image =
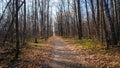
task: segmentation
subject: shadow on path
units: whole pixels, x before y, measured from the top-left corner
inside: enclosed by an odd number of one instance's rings
[[[50,66],[53,68],[92,68],[90,67],[85,67],[85,65],[81,64],[82,61],[77,59],[77,58],[80,54],[73,53],[75,52],[67,47],[69,46],[66,44],[65,43],[62,39],[57,38],[53,40],[51,44],[53,45],[52,55],[54,56],[50,59]]]

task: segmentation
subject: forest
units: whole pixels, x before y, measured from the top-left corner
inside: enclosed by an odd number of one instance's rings
[[[120,68],[120,0],[0,0],[0,68]]]

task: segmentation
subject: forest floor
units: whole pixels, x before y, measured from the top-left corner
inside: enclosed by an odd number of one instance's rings
[[[6,62],[1,62],[0,64],[0,68],[6,67],[9,68],[120,68],[120,50],[119,52],[117,48],[117,50],[113,48],[109,50],[105,50],[105,49],[99,46],[91,47],[87,45],[80,43],[79,44],[73,39],[67,39],[59,37],[53,36],[55,37],[51,37],[47,42],[39,43],[34,43],[30,42],[21,49],[21,51],[19,59],[15,62],[14,63],[8,62],[5,65],[4,63]]]

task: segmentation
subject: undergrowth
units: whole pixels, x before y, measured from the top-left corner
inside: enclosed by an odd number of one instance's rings
[[[96,48],[96,45],[97,47],[99,43],[100,42],[89,39],[87,40],[88,39],[83,39],[81,40],[75,40],[75,42],[77,45],[78,46],[82,46],[86,48],[91,48],[89,49],[93,48]]]
[[[86,49],[91,52],[103,52],[111,54],[115,53],[120,52],[120,49],[118,48],[111,47],[110,49],[106,49],[106,46],[104,45],[102,45],[98,42],[100,41],[96,41],[91,39],[84,39],[80,40],[75,40],[75,44],[78,46],[82,46],[81,47]]]

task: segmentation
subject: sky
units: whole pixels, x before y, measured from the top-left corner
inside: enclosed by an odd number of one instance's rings
[[[52,1],[58,3],[59,0],[54,0]]]
[[[52,8],[52,11],[54,13],[52,13],[54,17],[56,15],[57,7],[56,7],[59,2],[59,0],[52,0],[52,6],[51,4]]]
[[[60,0],[50,0],[51,4],[50,2],[50,12],[52,8],[52,13],[53,21],[55,21],[55,18],[57,10],[58,9],[57,6]],[[2,0],[1,0],[0,0],[0,15],[2,14],[2,9],[3,9],[5,8],[1,6],[3,5],[6,6],[6,5],[9,0],[3,0],[4,1],[4,2],[5,3],[1,2]],[[27,6],[30,5],[28,6],[32,6],[32,0],[26,0]],[[84,15],[85,17],[85,9],[83,8],[85,8],[83,3],[82,5],[81,3],[82,7],[82,12],[84,12],[83,15],[84,13],[83,17]],[[72,2],[72,0],[69,1]],[[66,4],[65,4],[66,6],[68,5]],[[63,0],[66,1],[68,0]],[[7,2],[6,3],[6,1],[7,1]],[[54,25],[53,24],[53,26],[54,26]]]
[[[51,1],[51,5],[50,8],[51,6],[50,10],[52,7],[52,16],[56,16],[57,8],[58,10],[57,6],[60,0],[49,0]],[[0,0],[0,12],[0,16],[2,13],[2,9],[5,8],[1,6],[3,5],[5,6],[6,4],[7,2],[6,1],[10,1],[8,0]],[[84,10],[85,7],[83,3],[82,6],[82,11],[85,16],[85,8]],[[32,0],[26,0],[27,4],[32,5]],[[2,1],[6,2],[6,3],[5,3],[1,2]],[[63,0],[66,1],[68,0]],[[69,0],[71,1],[73,0]]]
[[[7,5],[5,4],[10,0],[0,0],[0,13],[2,13],[2,9],[5,9],[3,8]],[[52,9],[56,11],[56,6],[55,5],[60,1],[58,0],[51,0],[52,5]],[[32,0],[26,0],[27,3],[31,4],[32,2]],[[3,5],[4,7],[2,7]]]

